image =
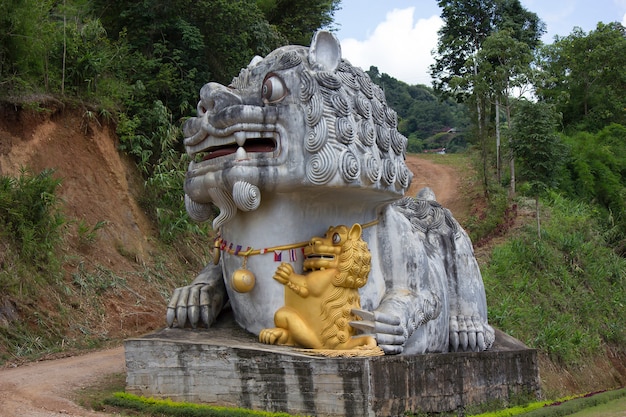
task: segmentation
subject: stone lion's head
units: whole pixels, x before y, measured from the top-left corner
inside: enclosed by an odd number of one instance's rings
[[[255,57],[228,86],[208,82],[201,90],[196,117],[187,121],[184,127],[186,152],[192,157],[185,184],[187,208],[190,215],[197,220],[207,220],[211,215],[208,203],[216,204],[222,213],[214,221],[215,228],[232,218],[237,210],[252,211],[259,207],[262,194],[269,192],[305,192],[322,187],[334,190],[369,190],[383,202],[402,196],[410,184],[412,174],[404,163],[407,139],[397,131],[397,115],[387,104],[382,89],[374,84],[365,72],[342,59],[339,41],[329,32],[321,31],[316,33],[309,48],[298,46],[282,46],[264,58]]]

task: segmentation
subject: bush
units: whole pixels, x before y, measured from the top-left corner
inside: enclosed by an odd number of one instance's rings
[[[34,176],[23,168],[18,178],[0,175],[0,237],[9,243],[22,258],[46,270],[46,265],[55,259],[54,252],[62,238],[62,229],[66,221],[59,208],[55,192],[62,181],[53,177],[54,170],[45,170]]]

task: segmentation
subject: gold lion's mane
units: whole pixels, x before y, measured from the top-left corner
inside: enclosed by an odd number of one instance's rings
[[[321,335],[323,344],[332,348],[345,341],[354,334],[354,329],[349,325],[350,321],[357,319],[350,311],[354,308],[360,308],[359,288],[365,285],[370,271],[370,262],[371,256],[366,242],[361,239],[355,240],[348,239],[343,244],[338,258],[339,260],[338,272],[332,281],[334,288],[330,296],[321,305],[322,321],[329,323],[323,330]]]

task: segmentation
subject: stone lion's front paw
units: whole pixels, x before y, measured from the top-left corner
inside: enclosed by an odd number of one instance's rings
[[[287,330],[282,328],[267,328],[269,329],[264,329],[260,332],[259,336],[259,340],[261,343],[277,345],[282,344],[286,344],[289,334]]]
[[[182,328],[188,325],[194,328],[198,326],[203,326],[210,327],[213,323],[222,309],[227,300],[227,294],[222,274],[221,265],[209,264],[200,272],[191,285],[180,287],[175,289],[168,304],[166,314],[166,322],[169,327],[175,326]]]
[[[449,329],[450,337],[450,349],[453,351],[483,351],[490,348],[495,339],[493,328],[487,324],[482,322],[479,316],[451,316]]]
[[[352,313],[362,318],[362,320],[352,321],[349,324],[356,329],[372,335],[380,348],[387,354],[398,354],[402,353],[407,337],[405,328],[401,325],[401,321],[399,317],[376,311],[372,312],[360,309],[351,309]]]

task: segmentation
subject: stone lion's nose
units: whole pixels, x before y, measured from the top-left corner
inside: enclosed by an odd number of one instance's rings
[[[211,82],[204,85],[200,91],[200,99],[197,110],[199,116],[203,116],[206,113],[214,113],[232,105],[242,104],[240,97],[228,88],[218,83]]]

